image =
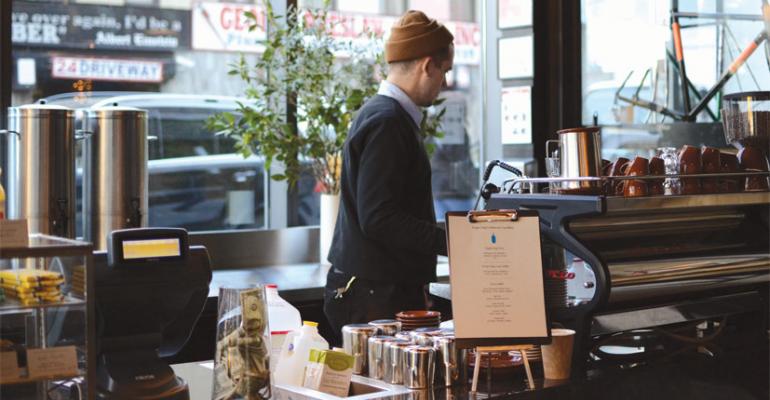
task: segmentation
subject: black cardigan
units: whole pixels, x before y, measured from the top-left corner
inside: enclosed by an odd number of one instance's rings
[[[340,206],[329,258],[334,268],[361,278],[390,283],[424,283],[436,280],[436,254],[446,255],[446,232],[436,225],[431,186],[431,169],[429,160],[415,123],[395,99],[378,94],[364,104],[356,117],[344,146]]]

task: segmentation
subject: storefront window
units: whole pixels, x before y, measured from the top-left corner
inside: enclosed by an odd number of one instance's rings
[[[254,9],[253,1],[228,2],[181,0],[136,0],[42,1],[18,0],[12,4],[13,82],[12,105],[17,106],[41,100],[78,109],[114,103],[148,110],[149,134],[158,138],[149,142],[149,200],[148,221],[151,226],[176,226],[194,230],[211,230],[266,227],[266,181],[260,157],[245,159],[233,153],[233,142],[206,130],[206,121],[213,113],[235,110],[243,90],[242,81],[227,74],[231,62],[237,61],[241,52],[250,60],[255,59],[264,35],[248,31],[245,12]],[[77,185],[81,196],[83,187]]]
[[[296,192],[280,197],[287,203],[273,209],[286,211],[283,223],[272,215],[269,192],[285,190],[268,179],[259,154],[247,160],[233,152],[233,141],[206,130],[206,121],[213,113],[237,109],[237,101],[243,101],[244,83],[236,76],[228,76],[229,65],[244,54],[247,62],[254,62],[263,48],[260,42],[268,37],[264,30],[249,31],[248,10],[259,16],[255,0],[84,0],[14,0],[12,6],[12,106],[19,106],[41,100],[82,110],[94,106],[117,103],[148,110],[149,134],[158,138],[149,142],[149,225],[154,226],[178,226],[193,230],[260,228],[318,224],[319,208],[317,186],[310,175],[300,181]],[[457,61],[444,94],[447,110],[442,129],[446,136],[437,143],[433,158],[436,211],[441,220],[446,210],[469,208],[477,186],[480,134],[480,33],[475,14],[475,1],[385,1],[360,0],[334,2],[336,13],[345,14],[357,30],[364,19],[386,29],[407,9],[442,10],[436,16],[456,33]],[[299,7],[320,6],[321,1],[299,1]]]
[[[337,0],[334,9],[340,16],[340,22],[353,31],[376,27],[387,37],[391,25],[408,9],[424,10],[430,17],[441,20],[455,36],[455,54],[454,67],[447,77],[447,86],[438,97],[446,99],[442,105],[446,110],[441,127],[444,137],[436,141],[431,161],[433,180],[432,185],[437,219],[443,220],[446,211],[471,209],[478,189],[479,177],[481,130],[481,34],[477,12],[477,1],[423,0],[396,1],[366,0],[347,1]],[[300,0],[299,7],[317,7],[322,1]]]
[[[582,0],[583,50],[582,82],[583,86],[582,119],[584,124],[592,124],[595,116],[600,125],[612,126],[603,133],[605,157],[625,156],[654,151],[656,145],[662,143],[659,124],[677,122],[674,118],[633,105],[617,98],[616,94],[630,98],[637,94],[639,98],[663,105],[678,112],[684,111],[681,82],[675,61],[670,21],[671,9],[677,3],[679,11],[692,17],[680,17],[681,32],[687,76],[691,84],[691,104],[696,104],[701,96],[705,95],[738,56],[764,27],[761,15],[761,2],[745,0],[634,0],[628,1]],[[722,90],[723,94],[745,91],[766,90],[770,85],[770,52],[763,46],[758,49],[726,84]],[[696,122],[715,125],[714,137],[699,139],[714,145],[725,145],[718,127],[719,115],[719,95],[708,103],[708,109],[697,116]],[[630,75],[625,87],[621,89],[624,81]]]

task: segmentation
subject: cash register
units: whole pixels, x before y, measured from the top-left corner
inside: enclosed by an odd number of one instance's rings
[[[207,298],[212,275],[208,253],[203,246],[189,246],[186,230],[174,228],[141,228],[114,231],[108,235],[108,250],[94,253],[95,298],[97,325],[96,340],[97,352],[96,399],[189,399],[189,390],[186,383],[174,374],[170,366],[162,359],[178,352],[188,339]]]

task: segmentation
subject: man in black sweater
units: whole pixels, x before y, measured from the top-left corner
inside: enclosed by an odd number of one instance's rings
[[[408,11],[392,28],[385,52],[389,68],[387,79],[382,82],[377,95],[366,102],[354,120],[344,147],[340,207],[329,256],[332,266],[327,276],[324,298],[324,311],[337,336],[344,324],[369,322],[376,319],[391,318],[399,311],[426,308],[425,284],[436,279],[436,254],[446,255],[446,238],[444,230],[436,226],[431,185],[431,165],[419,132],[422,115],[421,108],[432,105],[445,82],[445,74],[452,68],[454,55],[453,36],[443,25],[418,11]]]

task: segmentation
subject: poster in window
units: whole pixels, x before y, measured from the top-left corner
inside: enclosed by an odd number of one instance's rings
[[[517,37],[501,38],[498,42],[498,71],[499,79],[514,79],[531,78],[533,75],[533,39],[531,35]]]
[[[501,92],[501,137],[503,145],[510,144],[526,144],[531,143],[531,132],[532,128],[531,113],[531,87],[527,86],[520,86],[503,88]]]
[[[504,29],[522,27],[532,25],[532,4],[533,0],[498,0],[498,29]]]

